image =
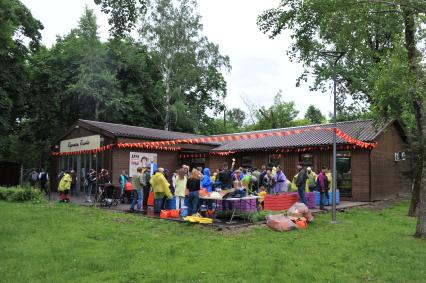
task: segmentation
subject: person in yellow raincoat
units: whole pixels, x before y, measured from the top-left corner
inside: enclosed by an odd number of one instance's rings
[[[316,187],[316,183],[317,175],[312,169],[311,167],[307,167],[307,188],[306,192],[312,192],[314,191]]]
[[[58,191],[60,195],[59,197],[59,201],[62,202],[69,202],[70,200],[68,196],[70,190],[72,179],[72,178],[68,171],[66,171],[62,177],[59,183],[58,187]]]
[[[159,167],[161,168],[158,168],[156,173],[150,178],[150,182],[152,189],[154,193],[154,212],[159,214],[162,209],[166,199],[171,199],[174,197],[173,196],[170,190],[170,185],[166,178],[165,177],[164,172],[164,168]]]
[[[327,168],[326,174],[325,174],[328,180],[328,184],[329,183],[328,185],[330,191],[332,188],[332,175],[331,171]]]

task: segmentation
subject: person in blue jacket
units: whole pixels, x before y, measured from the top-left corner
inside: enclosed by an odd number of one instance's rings
[[[210,174],[210,172],[209,168],[204,168],[203,173],[203,177],[201,182],[202,188],[206,188],[207,193],[208,192],[212,192],[212,184]]]

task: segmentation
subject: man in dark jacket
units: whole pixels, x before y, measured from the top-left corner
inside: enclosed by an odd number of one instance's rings
[[[297,166],[298,172],[297,177],[295,182],[297,187],[300,201],[304,203],[306,205],[307,203],[305,197],[305,191],[306,187],[307,175],[306,171],[301,164],[298,164]]]
[[[230,170],[228,170],[228,164],[224,162],[222,171],[219,173],[218,180],[221,184],[221,189],[228,189],[232,188],[232,174]]]
[[[149,194],[151,190],[150,179],[151,178],[150,167],[146,167],[144,172],[143,175],[143,184],[144,182],[143,189],[143,205],[142,203],[143,212],[146,213],[148,212],[148,202]]]

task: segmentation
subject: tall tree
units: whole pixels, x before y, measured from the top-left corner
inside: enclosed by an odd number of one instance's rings
[[[219,118],[213,118],[207,119],[205,123],[202,124],[198,132],[202,134],[213,134],[234,133],[244,131],[245,127],[244,123],[246,118],[246,113],[242,109],[238,108],[231,108],[233,109],[226,110],[225,119]]]
[[[130,32],[134,29],[137,21],[146,9],[147,0],[94,0],[94,4],[100,5],[101,11],[110,16],[109,17],[108,22],[110,26],[110,33],[113,38],[118,39],[128,36]]]
[[[196,11],[196,1],[190,0],[173,1],[169,0],[154,0],[148,7],[148,12],[141,25],[140,32],[142,42],[146,43],[159,65],[163,80],[163,109],[156,109],[163,117],[164,129],[169,130],[173,129],[182,130],[197,130],[198,124],[207,118],[206,110],[210,108],[218,112],[221,108],[221,100],[226,94],[226,82],[221,72],[230,68],[228,57],[220,54],[218,46],[208,41],[207,37],[201,35],[202,27],[200,15]]]
[[[16,145],[20,142],[19,132],[22,127],[26,117],[26,111],[29,106],[26,102],[26,97],[29,92],[28,71],[26,63],[31,53],[35,52],[38,48],[41,37],[40,32],[43,27],[41,23],[33,17],[30,11],[18,0],[4,0],[0,2],[0,116],[0,159],[23,161],[25,160]]]
[[[88,116],[98,121],[106,108],[106,105],[114,101],[114,96],[119,96],[115,75],[108,66],[107,61],[107,51],[104,44],[100,40],[98,33],[98,28],[94,12],[86,7],[85,11],[80,20],[78,28],[75,30],[75,34],[79,40],[81,50],[83,55],[79,63],[79,70],[76,82],[69,87],[70,94],[73,95],[75,100],[80,102],[79,104],[91,105],[93,106],[88,113],[83,113],[84,116]],[[79,113],[79,108],[74,110],[75,113]],[[81,109],[88,109],[86,107]]]
[[[273,101],[273,105],[268,108],[264,106],[260,107],[257,111],[256,115],[258,120],[254,128],[259,130],[263,129],[267,129],[280,128],[294,126],[294,121],[297,116],[299,112],[295,109],[295,104],[293,101],[287,102],[283,101],[282,96],[282,91],[280,90],[275,96]]]
[[[242,109],[238,108],[233,108],[229,110],[227,110],[226,121],[228,123],[234,128],[240,128],[242,127],[245,120],[246,116],[245,112]]]
[[[307,110],[304,117],[311,123],[314,124],[320,124],[324,122],[325,118],[319,109],[312,105],[310,105]]]
[[[353,101],[367,103],[379,122],[391,117],[400,118],[414,117],[414,136],[418,143],[414,184],[413,203],[421,194],[416,237],[426,237],[426,178],[425,154],[426,130],[424,123],[423,95],[420,86],[424,80],[424,70],[421,66],[419,52],[416,48],[423,33],[425,21],[426,3],[420,0],[368,1],[336,1],[332,0],[316,1],[304,1],[290,0],[281,2],[280,6],[264,12],[258,19],[259,26],[265,32],[269,32],[271,37],[275,37],[283,30],[291,30],[293,42],[288,52],[291,58],[302,61],[307,68],[298,81],[305,79],[308,74],[314,74],[316,78],[313,88],[325,88],[327,80],[331,79],[332,71],[329,65],[320,63],[319,52],[328,48],[347,52],[337,70],[339,83],[340,102],[344,100],[344,94],[349,94]]]
[[[39,166],[48,162],[50,147],[77,119],[98,119],[103,121],[158,128],[162,126],[154,112],[149,110],[162,104],[156,96],[157,84],[161,84],[161,78],[156,64],[149,54],[146,47],[130,38],[123,38],[119,40],[112,40],[107,43],[100,42],[97,33],[96,20],[91,10],[87,10],[83,15],[78,27],[62,38],[58,37],[56,43],[50,48],[44,47],[29,57],[28,65],[31,93],[25,99],[26,104],[30,106],[26,109],[25,118],[20,124],[20,129],[17,135],[13,140],[14,151],[18,152],[24,149],[32,154],[26,156],[25,161],[28,166]]]

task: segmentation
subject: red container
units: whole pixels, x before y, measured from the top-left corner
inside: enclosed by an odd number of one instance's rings
[[[147,204],[150,206],[154,206],[154,192],[149,192],[149,194]]]
[[[296,193],[283,193],[285,194],[275,195],[266,195],[265,197],[264,204],[264,208],[265,210],[278,211],[286,210],[290,208],[293,204],[297,202],[298,198],[298,194]]]

